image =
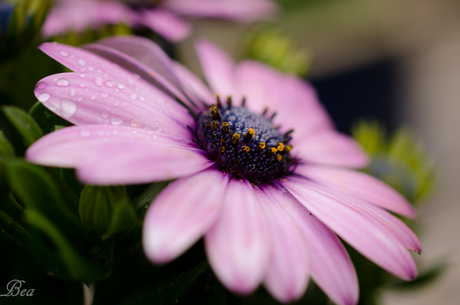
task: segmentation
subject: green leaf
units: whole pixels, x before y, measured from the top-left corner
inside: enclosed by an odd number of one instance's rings
[[[40,129],[37,124],[34,120],[28,113],[17,107],[13,106],[3,106],[2,109],[8,119],[16,128],[23,138],[25,146],[29,146],[33,143],[43,135]]]
[[[30,234],[18,223],[12,218],[8,215],[0,211],[0,224],[1,234],[3,238],[9,239],[12,243],[20,246],[27,249],[28,247],[28,239],[30,238]]]
[[[78,217],[69,205],[71,200],[66,197],[63,198],[61,190],[57,188],[55,181],[51,177],[44,169],[32,164],[27,163],[21,160],[15,160],[7,164],[7,177],[12,191],[15,195],[26,207],[29,212],[35,211],[45,216],[58,226],[62,230],[71,235],[82,232],[82,228],[78,219]]]
[[[170,277],[152,286],[145,287],[120,303],[123,305],[140,304],[160,304],[164,305],[171,304],[177,304],[193,284],[209,267],[208,262],[204,262],[176,276]]]
[[[71,126],[72,124],[65,120],[60,117],[53,112],[48,109],[40,102],[36,102],[29,111],[30,114],[35,120],[43,133],[43,134],[47,134],[56,130],[55,126]]]
[[[432,283],[436,280],[447,270],[448,266],[446,263],[440,263],[432,267],[424,270],[420,270],[419,274],[415,280],[408,282],[397,279],[391,287],[398,289],[416,289],[423,287]]]
[[[5,158],[9,158],[13,157],[15,153],[13,147],[10,142],[4,135],[4,134],[0,129],[0,157],[2,156]]]
[[[153,201],[163,189],[167,187],[167,185],[171,182],[167,181],[163,181],[161,182],[155,183],[151,185],[138,197],[134,199],[133,204],[133,205],[136,209],[137,210],[139,219],[143,219],[143,215],[144,216],[147,209]]]
[[[27,218],[30,224],[37,228],[49,238],[58,251],[60,259],[64,265],[70,277],[75,280],[86,283],[92,283],[106,276],[107,272],[91,262],[76,251],[74,246],[68,242],[64,234],[48,219],[36,211],[30,211]]]
[[[103,239],[106,239],[116,234],[127,233],[131,231],[136,225],[137,221],[136,212],[134,208],[129,204],[127,200],[123,200],[116,205],[113,210],[111,219],[110,226],[106,234],[104,234]]]

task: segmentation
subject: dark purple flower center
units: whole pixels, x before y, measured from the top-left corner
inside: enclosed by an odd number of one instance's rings
[[[278,127],[273,125],[272,120],[275,114],[270,117],[266,117],[267,109],[261,114],[253,113],[245,107],[245,99],[240,107],[233,107],[231,97],[227,98],[227,105],[223,105],[217,96],[217,103],[201,113],[198,117],[195,131],[196,141],[208,154],[208,158],[216,163],[220,170],[228,173],[235,179],[245,178],[256,184],[269,182],[274,179],[282,177],[291,173],[296,161],[289,153],[292,147],[289,143],[292,130],[284,134],[280,132]]]

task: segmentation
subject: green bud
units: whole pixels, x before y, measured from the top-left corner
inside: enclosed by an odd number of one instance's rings
[[[104,239],[116,234],[129,232],[136,225],[136,218],[134,208],[130,205],[127,197],[125,188],[121,186],[115,187],[102,187],[87,185],[83,189],[81,193],[79,208],[80,219],[84,228],[89,231],[95,232]]]
[[[301,77],[306,76],[311,64],[312,56],[310,51],[299,48],[288,36],[283,34],[279,29],[266,27],[249,34],[247,39],[246,48],[247,57],[266,63],[273,66],[281,71],[295,74]]]
[[[8,0],[0,3],[0,58],[3,59],[10,55],[14,55],[22,48],[31,42],[34,38],[38,36],[52,0]]]

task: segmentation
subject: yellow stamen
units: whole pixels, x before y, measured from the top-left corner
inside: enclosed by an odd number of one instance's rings
[[[284,144],[280,142],[277,147],[278,152],[279,151],[283,151],[285,146]]]
[[[277,161],[281,161],[282,157],[281,155],[277,155],[276,157]]]
[[[243,150],[245,153],[249,153],[250,149],[249,147],[245,145],[244,147],[243,145]]]
[[[238,133],[234,133],[236,134],[233,134],[232,138],[232,142],[234,145],[238,143],[240,138],[240,135]]]
[[[277,148],[273,147],[272,146],[271,151],[273,154],[276,154],[277,150]]]

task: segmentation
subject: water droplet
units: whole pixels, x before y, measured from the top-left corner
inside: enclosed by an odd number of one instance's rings
[[[128,103],[124,102],[123,101],[122,106],[126,106],[126,104]]]
[[[90,136],[90,132],[87,130],[82,130],[80,133],[81,136],[86,137]]]
[[[79,75],[80,78],[84,78],[87,76],[85,74],[81,73]]]
[[[51,97],[50,93],[45,92],[43,93],[42,93],[37,97],[40,102],[44,103]]]
[[[106,80],[105,85],[110,88],[111,86],[112,88],[113,84],[111,81],[107,81]]]
[[[108,96],[109,95],[105,92],[104,92],[99,95],[103,98],[107,98]]]
[[[147,126],[146,126],[142,129],[147,130],[151,130],[151,128]]]
[[[79,98],[76,100],[81,101],[83,100],[83,97],[77,97]]]
[[[79,83],[78,86],[82,88],[86,87],[85,86],[85,84],[81,83]]]
[[[68,80],[64,78],[61,78],[56,81],[56,85],[62,87],[68,86],[70,84]]]
[[[103,72],[99,69],[95,70],[97,71],[97,73],[101,74]]]
[[[141,101],[144,101],[144,97],[143,96],[139,96],[139,98],[137,98]]]
[[[129,97],[132,99],[135,99],[137,95],[135,93],[131,93]]]
[[[124,85],[122,83],[118,83],[117,86],[119,89],[124,89]]]
[[[153,137],[152,135],[153,139],[157,139],[157,138],[154,134]]]
[[[114,102],[114,106],[118,106],[120,104],[118,102]]]
[[[120,89],[116,88],[113,90],[118,93],[120,91],[118,90]]]
[[[70,96],[74,97],[76,93],[75,89],[73,87],[70,91]]]
[[[66,57],[68,56],[68,53],[64,51],[61,51],[60,54],[61,56]]]
[[[132,135],[133,134],[136,134],[138,132],[135,130],[131,130]]]
[[[122,123],[123,121],[123,119],[118,117],[112,117],[111,119],[111,123],[114,125],[118,125]]]
[[[156,128],[155,129],[156,132],[161,132],[162,130],[162,128],[160,127],[158,127]]]
[[[44,83],[43,82],[39,82],[36,87],[39,89],[43,89],[48,86]]]
[[[90,97],[91,100],[95,100],[96,97],[94,95]]]
[[[94,81],[97,86],[101,86],[103,82],[103,79],[102,78],[98,76],[98,77],[95,78],[95,81]]]
[[[78,59],[77,62],[80,66],[85,66],[86,64],[86,62],[82,59]]]
[[[74,114],[77,109],[77,105],[72,101],[65,99],[61,101],[62,115],[65,118],[69,118]]]
[[[130,126],[134,127],[138,127],[140,123],[138,119],[135,118],[130,121]]]
[[[105,111],[102,113],[102,117],[106,118],[106,116],[107,118],[109,114]]]
[[[95,69],[91,66],[89,67],[88,68],[89,71],[93,71]]]

